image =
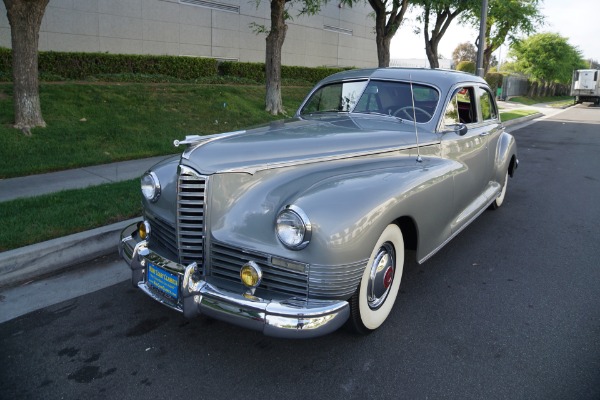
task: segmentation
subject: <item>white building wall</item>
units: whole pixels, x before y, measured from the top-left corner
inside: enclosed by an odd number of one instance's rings
[[[269,1],[262,0],[258,7],[253,1],[240,0],[50,0],[41,26],[39,49],[43,51],[62,51],[182,55],[236,60],[248,62],[265,62],[265,34],[255,34],[250,27],[251,22],[269,28]],[[354,8],[342,7],[336,2],[329,2],[316,16],[297,16],[297,11],[292,9],[293,20],[288,22],[288,29],[282,52],[282,62],[286,65],[311,66],[343,66],[372,67],[377,65],[377,58],[372,19],[367,17],[371,8],[366,4],[357,4]],[[0,1],[0,46],[11,48],[10,31],[4,3]],[[213,8],[216,4],[234,7],[234,13]],[[210,7],[203,7],[196,4],[204,4]]]

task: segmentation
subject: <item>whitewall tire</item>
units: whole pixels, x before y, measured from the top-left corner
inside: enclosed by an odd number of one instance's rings
[[[496,209],[500,207],[503,203],[505,198],[507,189],[509,175],[507,170],[503,186],[501,191],[497,198],[492,202],[491,207],[492,209]]]
[[[398,226],[391,224],[386,227],[375,245],[361,279],[360,285],[351,299],[351,314],[349,324],[354,331],[364,334],[369,333],[381,326],[390,313],[395,302],[399,289],[403,271],[404,261],[404,243],[402,233]]]

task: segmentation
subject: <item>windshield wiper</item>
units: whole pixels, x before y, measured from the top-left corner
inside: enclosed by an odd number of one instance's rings
[[[359,112],[353,112],[353,114],[365,114],[382,116],[387,117],[391,117],[401,122],[405,121],[402,118],[389,114],[373,111],[363,111]]]

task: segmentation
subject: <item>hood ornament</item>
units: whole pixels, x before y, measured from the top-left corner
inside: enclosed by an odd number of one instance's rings
[[[207,140],[207,136],[193,135],[186,135],[185,139],[181,140],[174,140],[173,144],[175,147],[179,147],[181,145],[192,145],[198,143],[202,141]]]

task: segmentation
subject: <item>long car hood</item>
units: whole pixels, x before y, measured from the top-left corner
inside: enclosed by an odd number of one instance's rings
[[[203,174],[209,174],[227,171],[251,171],[274,165],[298,162],[327,157],[339,157],[360,153],[383,151],[401,147],[416,145],[414,125],[392,117],[382,116],[350,116],[346,114],[308,119],[295,119],[284,121],[276,121],[264,126],[230,135],[217,136],[193,146],[183,154],[189,164]],[[419,125],[419,141],[423,144],[438,140],[437,136]]]

